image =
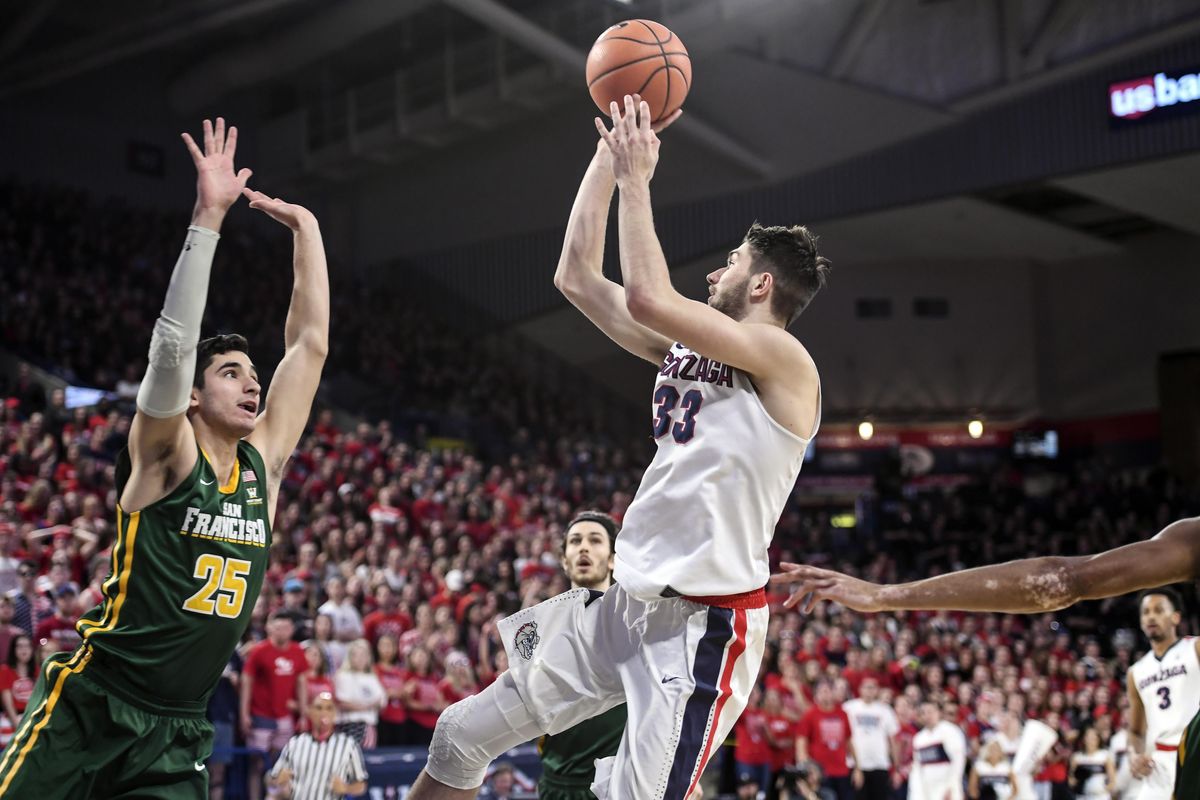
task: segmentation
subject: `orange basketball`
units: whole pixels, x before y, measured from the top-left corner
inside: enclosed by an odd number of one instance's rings
[[[656,122],[668,116],[681,106],[690,88],[692,76],[690,57],[682,42],[672,31],[654,21],[637,19],[619,22],[608,29],[598,38],[588,55],[586,69],[587,82],[592,98],[606,116],[610,110],[610,102],[615,101],[623,108],[623,95],[639,94],[650,105],[652,121]]]

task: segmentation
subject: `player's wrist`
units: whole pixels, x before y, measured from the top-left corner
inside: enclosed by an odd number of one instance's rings
[[[200,227],[206,228],[214,232],[219,232],[222,223],[227,213],[228,208],[221,208],[210,206],[204,206],[197,204],[193,211],[191,224]]]

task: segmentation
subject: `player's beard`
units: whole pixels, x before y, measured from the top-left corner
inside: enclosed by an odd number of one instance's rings
[[[712,307],[733,319],[739,321],[746,316],[749,304],[746,290],[751,276],[747,276],[736,284],[718,290],[713,299]]]
[[[593,590],[604,591],[608,582],[608,575],[601,572],[594,567],[585,576],[577,572],[573,573],[570,577],[573,586],[580,588],[595,589]]]

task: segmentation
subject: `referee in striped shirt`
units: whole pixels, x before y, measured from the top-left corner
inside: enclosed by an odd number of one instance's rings
[[[295,735],[288,741],[267,778],[271,797],[299,800],[337,800],[347,795],[361,795],[367,788],[367,774],[362,753],[357,743],[345,734],[334,732],[336,709],[332,695],[323,691],[308,705],[312,732]]]

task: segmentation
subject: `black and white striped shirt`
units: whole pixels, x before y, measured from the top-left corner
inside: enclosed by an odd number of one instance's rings
[[[361,750],[355,741],[344,734],[335,732],[325,741],[317,741],[310,733],[303,733],[290,738],[270,773],[273,777],[278,775],[282,769],[287,768],[292,772],[292,800],[337,800],[344,796],[330,791],[331,779],[336,776],[348,783],[367,780],[367,773]]]

